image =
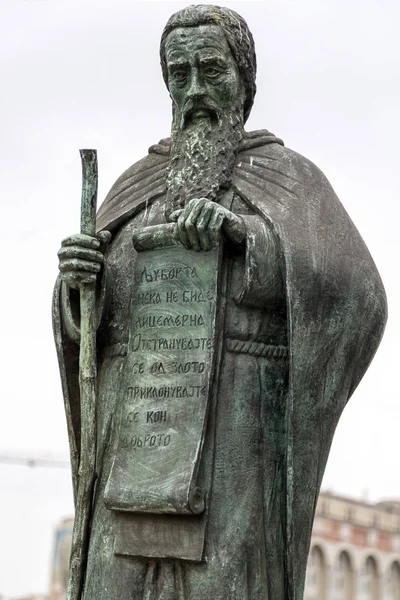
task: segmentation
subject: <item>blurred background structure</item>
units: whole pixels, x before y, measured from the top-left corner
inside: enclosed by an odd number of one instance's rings
[[[62,520],[57,527],[54,534],[54,547],[51,570],[50,593],[50,600],[65,600],[68,580],[68,569],[72,538],[73,517]]]
[[[304,600],[400,600],[400,501],[388,501],[375,504],[343,497],[324,492],[319,497],[314,525],[312,541],[309,559]],[[68,573],[68,561],[72,536],[73,519],[69,518],[60,522],[54,534],[54,549],[49,600],[65,600],[65,596]]]
[[[29,596],[25,596],[9,599],[12,600],[49,600],[48,596],[42,595],[27,595]],[[0,596],[0,600],[6,600],[6,599]]]
[[[327,493],[320,493],[314,524],[312,542],[308,565],[304,600],[400,600],[400,501],[371,503],[342,497]]]

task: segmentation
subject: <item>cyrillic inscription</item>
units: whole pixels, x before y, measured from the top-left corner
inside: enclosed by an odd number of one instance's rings
[[[149,399],[160,398],[164,399],[183,398],[197,398],[201,395],[206,395],[206,387],[203,385],[173,385],[171,386],[135,386],[133,389],[133,400],[140,399]]]
[[[121,440],[121,448],[124,449],[152,448],[154,448],[162,446],[166,447],[170,444],[171,440],[171,435],[159,434],[144,434],[140,435],[135,435],[129,438],[125,436]]]
[[[135,281],[137,288],[132,302],[128,350],[124,373],[125,386],[120,407],[120,427],[117,451],[105,495],[107,505],[118,510],[169,512],[190,512],[190,494],[195,477],[204,430],[213,366],[213,356],[216,331],[216,305],[219,257],[219,249],[208,252],[192,252],[175,246],[156,250],[148,250],[138,253]]]
[[[137,305],[159,304],[184,303],[196,304],[197,303],[201,304],[215,301],[215,294],[210,290],[185,289],[183,290],[176,290],[169,292],[147,292],[139,291],[134,299]]]
[[[195,338],[177,337],[158,337],[146,338],[140,333],[133,336],[131,348],[131,352],[146,351],[169,351],[204,350],[211,349],[212,343],[212,338],[210,337]]]
[[[140,279],[138,283],[164,281],[189,278],[197,278],[196,268],[189,266],[184,266],[180,267],[169,267],[158,269],[149,269],[146,267],[141,271],[140,275]]]
[[[136,329],[142,329],[160,327],[164,327],[168,328],[175,327],[197,327],[205,324],[204,315],[192,314],[184,314],[175,316],[167,315],[148,315],[144,317],[138,317],[135,324]]]

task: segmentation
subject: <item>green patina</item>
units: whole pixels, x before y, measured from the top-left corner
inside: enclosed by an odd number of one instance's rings
[[[65,239],[59,252],[61,273],[54,293],[54,328],[66,407],[77,512],[68,599],[73,600],[136,600],[302,600],[307,559],[315,507],[335,428],[345,405],[364,374],[380,342],[386,320],[386,298],[380,277],[366,246],[322,172],[267,131],[245,132],[244,125],[254,102],[256,62],[252,36],[244,20],[232,10],[211,6],[191,6],[173,15],[165,27],[160,48],[163,75],[173,102],[172,136],[151,147],[149,155],[120,176],[98,211],[95,236],[93,215],[78,234]],[[94,199],[94,170],[84,170],[84,199]]]

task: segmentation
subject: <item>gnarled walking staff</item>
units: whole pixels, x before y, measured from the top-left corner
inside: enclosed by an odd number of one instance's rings
[[[93,492],[96,476],[95,471],[96,449],[96,378],[97,374],[96,355],[96,283],[85,283],[80,290],[80,343],[79,366],[79,381],[81,404],[81,441],[77,491],[75,501],[75,517],[70,564],[67,600],[80,600],[82,595],[90,532],[91,513]],[[80,150],[82,165],[81,231],[82,234],[94,236],[96,231],[96,209],[98,180],[97,157],[96,150]]]

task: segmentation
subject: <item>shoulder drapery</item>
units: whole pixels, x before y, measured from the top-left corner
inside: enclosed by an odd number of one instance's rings
[[[343,409],[371,362],[383,334],[387,316],[386,298],[382,282],[369,252],[355,227],[322,172],[308,160],[292,151],[275,144],[245,151],[240,157],[235,172],[234,184],[243,197],[269,224],[279,239],[284,262],[289,332],[290,375],[287,414],[286,512],[287,516],[286,546],[287,550],[288,598],[295,600],[302,598],[305,573],[315,507],[334,432]]]
[[[283,264],[287,300],[290,371],[287,412],[286,506],[287,600],[302,599],[306,566],[315,507],[334,432],[343,408],[360,381],[373,357],[382,336],[387,317],[386,298],[381,280],[369,252],[355,227],[325,177],[317,167],[301,156],[283,146],[281,141],[264,130],[247,135],[242,145],[234,172],[233,185],[236,191],[256,214],[260,215],[274,231],[279,241]],[[167,139],[152,147],[148,156],[129,169],[118,179],[98,212],[98,230],[108,229],[115,233],[121,225],[165,192],[165,178],[170,143]],[[59,312],[59,285],[56,285],[54,301],[54,329],[59,359],[70,439],[74,478],[79,460],[79,389],[77,381],[78,349],[63,333]]]
[[[150,147],[148,155],[125,171],[113,186],[100,208],[97,217],[97,224],[98,230],[107,229],[113,232],[145,206],[164,193],[166,189],[166,173],[171,145],[171,138],[164,138],[157,144]],[[241,144],[240,150],[244,151],[250,148],[257,147],[268,144],[283,144],[283,142],[267,131],[261,130],[247,133]]]

